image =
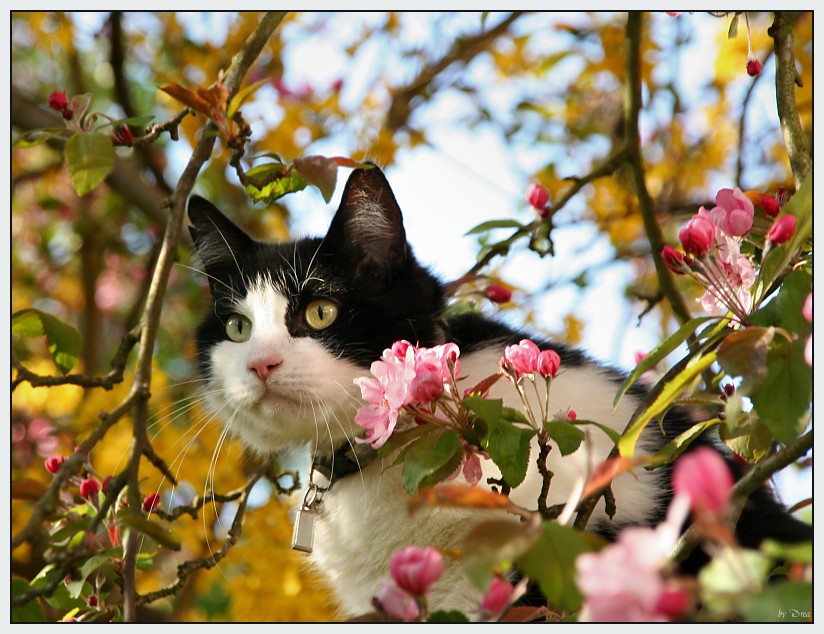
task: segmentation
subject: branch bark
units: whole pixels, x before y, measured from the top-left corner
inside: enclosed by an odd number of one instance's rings
[[[798,189],[812,170],[812,159],[808,145],[806,133],[802,127],[795,97],[795,89],[800,80],[795,64],[794,47],[794,29],[796,14],[780,11],[775,13],[774,22],[769,32],[774,39],[776,62],[776,95],[778,114],[796,185]]]

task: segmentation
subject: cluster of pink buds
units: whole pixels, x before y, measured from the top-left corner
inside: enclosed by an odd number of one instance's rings
[[[524,339],[517,344],[506,347],[503,356],[498,363],[507,378],[516,382],[525,377],[533,377],[536,373],[546,378],[555,378],[561,363],[560,356],[552,349],[541,350],[532,340]]]
[[[768,216],[775,219],[765,237],[764,252],[789,240],[796,231],[796,218],[788,214],[776,217],[780,210],[778,202],[774,197],[752,192],[743,193],[739,188],[720,190],[716,197],[716,206],[709,210],[702,207],[678,233],[683,252],[668,245],[663,248],[661,256],[667,267],[674,273],[691,275],[707,290],[699,300],[706,312],[713,314],[731,312],[741,320],[753,310],[751,288],[755,280],[755,270],[750,257],[741,253],[740,245],[744,237],[753,240],[754,199]]]
[[[50,108],[59,112],[66,121],[70,121],[74,116],[74,112],[69,106],[69,102],[65,93],[60,91],[53,91],[48,98],[48,104]]]

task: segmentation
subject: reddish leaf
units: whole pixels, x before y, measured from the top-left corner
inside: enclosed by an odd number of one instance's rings
[[[414,512],[422,506],[443,506],[467,508],[498,509],[504,509],[509,508],[511,504],[507,496],[492,492],[478,487],[467,485],[445,485],[421,490],[410,502],[410,510]]]
[[[479,395],[485,395],[491,388],[503,375],[499,372],[484,379],[470,389],[466,390],[465,394],[470,395],[476,394]]]
[[[335,190],[338,164],[335,160],[322,156],[316,155],[300,158],[294,160],[294,166],[305,180],[319,189],[325,201],[329,202]]]
[[[631,459],[623,457],[608,458],[592,475],[587,484],[583,493],[582,498],[586,497],[606,486],[616,477],[622,473],[642,463],[645,459]]]
[[[190,108],[207,116],[210,116],[210,104],[204,99],[176,83],[163,86],[159,89],[165,92],[178,101]]]

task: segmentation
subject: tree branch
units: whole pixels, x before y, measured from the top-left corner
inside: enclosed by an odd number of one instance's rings
[[[794,34],[795,14],[781,11],[775,13],[774,22],[769,31],[774,40],[776,60],[776,95],[778,114],[796,185],[798,189],[812,170],[812,159],[807,141],[807,137],[801,123],[795,96],[795,89],[800,80],[795,64],[794,47]]]
[[[691,317],[682,297],[675,287],[672,276],[660,255],[664,245],[663,237],[655,216],[655,206],[646,186],[645,173],[640,143],[639,120],[642,103],[642,88],[641,61],[643,14],[632,10],[627,19],[626,67],[627,71],[624,104],[624,119],[628,157],[628,165],[637,197],[640,211],[648,238],[661,290],[668,300],[679,322],[686,323]]]

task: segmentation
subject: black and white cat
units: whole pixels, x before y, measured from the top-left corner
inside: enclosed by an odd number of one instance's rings
[[[340,205],[326,236],[276,244],[254,241],[206,200],[192,196],[188,209],[192,236],[211,288],[213,302],[197,332],[198,363],[213,414],[252,451],[263,456],[309,445],[317,468],[332,479],[315,512],[312,560],[332,588],[345,617],[369,612],[392,553],[410,544],[457,547],[476,521],[489,517],[479,512],[438,508],[409,514],[399,466],[391,468],[355,438],[364,432],[352,419],[363,402],[353,379],[367,375],[370,366],[393,342],[403,339],[427,347],[450,341],[459,344],[466,388],[495,372],[505,347],[528,336],[476,313],[444,319],[445,298],[442,284],[416,261],[406,240],[401,211],[381,170],[375,168],[354,170],[347,182]],[[552,410],[574,409],[579,417],[607,424],[621,432],[643,396],[643,388],[633,388],[613,414],[612,401],[623,376],[562,345],[550,344],[561,355],[561,369],[552,386]],[[613,484],[618,513],[610,520],[600,501],[588,528],[609,537],[628,524],[655,524],[663,519],[670,497],[668,468],[620,475]],[[770,534],[794,540],[811,537],[811,527],[791,519],[765,489],[753,495],[739,522],[738,537],[746,545],[754,545]],[[552,450],[550,504],[565,502],[590,471],[605,459],[613,446],[605,434],[592,434],[585,447],[564,458]],[[448,563],[444,577],[436,584],[430,600],[432,607],[473,611],[481,594],[463,575],[460,564]],[[692,423],[684,414],[667,415],[664,430],[651,423],[640,439],[638,449],[652,453]],[[533,455],[525,482],[510,494],[514,502],[535,509],[541,482]],[[518,402],[515,390],[508,381],[498,381],[490,396]]]

